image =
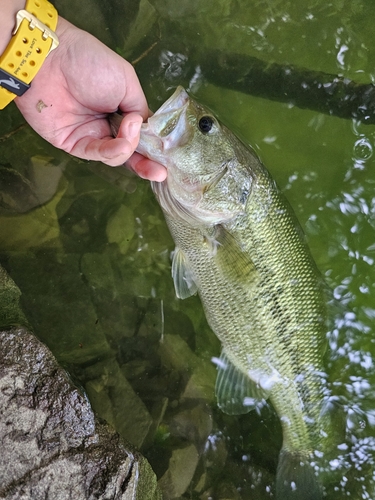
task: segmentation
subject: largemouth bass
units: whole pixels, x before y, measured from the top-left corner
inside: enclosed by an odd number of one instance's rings
[[[198,292],[209,324],[222,343],[222,353],[219,360],[216,390],[218,405],[229,414],[245,413],[260,406],[269,398],[280,419],[284,437],[276,477],[277,500],[316,500],[321,498],[322,492],[315,475],[314,463],[321,438],[319,425],[324,389],[322,358],[326,343],[326,312],[325,287],[304,240],[303,234],[290,206],[255,153],[215,118],[211,112],[191,98],[181,86],[143,126],[138,152],[165,165],[168,171],[167,179],[163,183],[152,182],[152,188],[159,202],[176,245],[172,265],[172,273],[177,297],[184,298]]]

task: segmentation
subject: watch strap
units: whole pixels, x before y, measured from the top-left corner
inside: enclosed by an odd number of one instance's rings
[[[16,97],[22,95],[30,87],[30,83],[37,73],[51,50],[57,47],[58,39],[54,31],[57,25],[58,14],[54,6],[46,0],[27,0],[24,10],[17,11],[16,23],[11,40],[4,52],[0,57],[0,109],[2,109]]]

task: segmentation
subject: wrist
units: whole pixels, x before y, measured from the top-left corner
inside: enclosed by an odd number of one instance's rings
[[[8,0],[2,0],[4,4],[4,14],[1,19],[1,41],[3,46],[9,36],[9,42],[0,54],[0,110],[8,104],[17,96],[23,95],[29,88],[31,83],[44,63],[49,53],[57,47],[59,42],[55,32],[57,25],[58,17],[56,9],[48,0],[26,0],[26,5],[22,5],[20,0],[16,0],[10,4]],[[13,25],[9,22],[13,15]]]
[[[16,15],[17,12],[25,7],[25,0],[2,0],[0,3],[1,7],[0,28],[0,57],[3,53],[11,40],[13,30],[15,25]]]

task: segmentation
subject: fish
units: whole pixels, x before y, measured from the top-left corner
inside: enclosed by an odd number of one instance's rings
[[[303,232],[291,207],[271,176],[252,148],[241,140],[215,117],[211,111],[191,97],[181,86],[142,126],[138,153],[167,166],[167,178],[162,182],[151,182],[152,189],[160,205],[176,247],[173,253],[172,276],[177,297],[184,299],[198,292],[209,325],[221,342],[222,350],[220,358],[215,358],[218,372],[215,389],[218,405],[224,412],[233,415],[260,409],[269,400],[280,420],[283,438],[276,474],[276,499],[281,500],[321,500],[323,492],[316,473],[316,460],[323,432],[321,426],[325,388],[325,377],[322,360],[326,347],[327,313],[325,284],[307,246]]]

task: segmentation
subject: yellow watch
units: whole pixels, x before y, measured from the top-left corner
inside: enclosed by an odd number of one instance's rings
[[[11,40],[4,52],[0,57],[0,109],[2,109],[16,97],[24,94],[29,87],[32,80],[38,72],[49,53],[58,46],[58,39],[54,31],[57,25],[58,14],[54,6],[46,0],[27,0],[24,10],[17,11],[16,23]]]

